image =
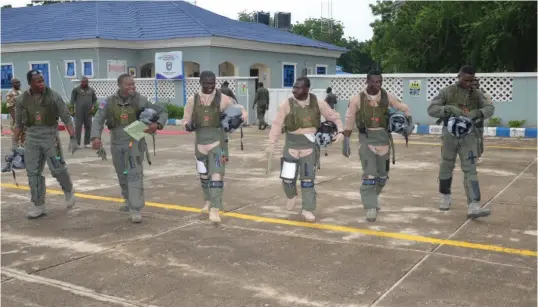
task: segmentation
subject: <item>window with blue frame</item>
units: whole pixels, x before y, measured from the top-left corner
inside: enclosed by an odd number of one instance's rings
[[[293,87],[293,85],[295,81],[295,65],[289,64],[284,64],[283,67],[283,87]]]
[[[316,74],[319,75],[326,75],[327,73],[327,67],[325,66],[317,66],[316,69]]]
[[[75,77],[76,75],[75,62],[73,61],[66,61],[65,64],[66,73],[66,77]]]
[[[35,63],[31,64],[31,69],[40,71],[40,72],[43,76],[45,83],[46,86],[50,87],[50,75],[49,64],[47,63]]]
[[[82,66],[83,71],[83,75],[89,77],[93,77],[93,62],[91,61],[83,61],[83,68]]]
[[[1,67],[1,89],[11,89],[12,85],[11,82],[12,77],[13,79],[13,65],[9,64],[2,64]]]

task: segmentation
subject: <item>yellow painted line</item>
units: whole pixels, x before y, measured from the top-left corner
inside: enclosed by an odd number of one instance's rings
[[[498,252],[503,253],[537,257],[538,252],[531,250],[508,248],[494,245],[480,244],[462,241],[452,240],[446,240],[429,237],[414,235],[365,229],[336,225],[304,222],[258,216],[233,212],[227,212],[220,215],[245,220],[274,224],[285,225],[331,231],[349,233],[357,233],[372,236],[402,240],[459,247],[473,249]],[[146,202],[146,206],[172,210],[200,213],[202,209],[193,207],[152,202]],[[122,198],[109,197],[80,193],[76,193],[76,196],[80,198],[105,201],[118,203],[123,202]],[[29,186],[18,186],[11,184],[2,183],[1,187],[29,191]],[[47,189],[47,193],[55,195],[63,195],[63,191],[57,190]]]
[[[486,149],[490,148],[501,149],[522,150],[528,150],[537,151],[537,147],[519,147],[513,146],[493,145],[486,145],[485,147]],[[439,142],[440,143],[430,142],[425,142],[409,141],[408,145],[417,145],[436,146],[440,146],[443,145]],[[394,143],[397,144],[405,144],[405,142],[403,141],[396,141],[395,139]]]

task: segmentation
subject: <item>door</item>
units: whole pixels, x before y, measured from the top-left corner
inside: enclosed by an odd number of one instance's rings
[[[255,84],[255,92],[257,92],[259,81],[259,69],[250,69],[250,77],[256,77]]]
[[[48,87],[50,87],[49,64],[47,63],[36,63],[31,65],[31,69],[40,71],[40,72],[43,76],[45,84]]]

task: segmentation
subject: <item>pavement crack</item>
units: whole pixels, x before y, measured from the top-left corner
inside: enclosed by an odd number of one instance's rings
[[[432,255],[428,254],[423,257],[418,261],[407,271],[386,291],[370,305],[368,306],[372,307],[376,307],[378,303],[382,300],[387,296],[397,287],[417,268]]]
[[[148,305],[133,301],[124,298],[98,293],[94,290],[73,284],[41,276],[27,274],[26,272],[6,267],[2,267],[2,274],[29,283],[35,283],[59,289],[81,296],[106,303],[128,307],[156,307],[154,306]]]
[[[32,275],[37,274],[44,271],[58,267],[66,264],[80,260],[96,255],[107,252],[116,248],[115,246],[110,248],[103,250],[99,252],[87,254],[82,256],[66,260],[66,261],[51,265],[47,267],[42,268],[29,272],[28,271],[28,275]]]
[[[156,237],[173,231],[199,223],[198,221],[193,221],[193,222],[169,229],[159,232],[153,235],[148,236],[138,237],[134,239],[122,242],[111,247],[98,252],[88,254],[75,258],[56,264],[52,265],[48,267],[36,270],[27,274],[30,275],[35,275],[42,272],[67,264],[80,260],[87,258],[104,254],[116,249],[120,248],[129,244]]]
[[[502,189],[488,200],[488,201],[483,204],[481,208],[486,208],[490,204],[503,193],[515,182],[537,161],[537,158],[536,158],[531,162]],[[472,221],[472,219],[467,219],[451,234],[444,240],[450,240],[462,229]],[[438,244],[432,251],[432,253],[434,253],[438,251],[445,244]]]
[[[376,307],[378,303],[391,293],[396,287],[400,285],[403,281],[408,276],[424,262],[432,255],[435,255],[436,253],[444,244],[440,243],[431,250],[431,254],[426,255],[423,257],[414,265],[384,293],[369,306],[372,307]],[[502,189],[498,193],[491,197],[488,201],[483,204],[482,208],[486,207],[491,203],[505,191],[531,167],[538,159],[536,158],[531,162]],[[463,228],[470,223],[471,219],[467,219],[451,234],[444,240],[450,240]]]
[[[13,277],[9,277],[4,280],[0,282],[0,283],[4,283],[15,279]]]

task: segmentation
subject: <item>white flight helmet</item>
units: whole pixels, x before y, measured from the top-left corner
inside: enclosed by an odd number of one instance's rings
[[[462,116],[454,117],[456,116],[449,118],[447,125],[447,130],[448,128],[449,133],[457,138],[461,138],[471,133],[473,126],[472,120],[466,117]]]

